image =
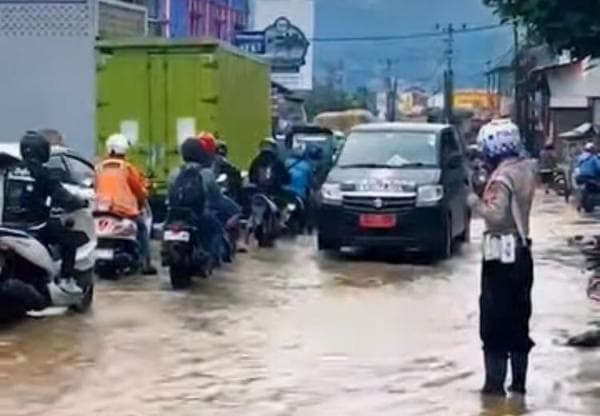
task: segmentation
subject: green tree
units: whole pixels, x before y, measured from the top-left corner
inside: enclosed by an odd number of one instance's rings
[[[569,50],[574,57],[583,58],[587,56],[600,56],[600,1],[596,0],[483,0],[484,4],[494,9],[504,22],[516,20],[526,25],[532,35],[546,42],[556,51]]]
[[[337,89],[329,83],[323,83],[315,81],[313,89],[306,98],[305,106],[309,120],[318,114],[327,111],[341,111],[351,109],[361,108],[368,109],[372,107],[372,95],[366,86],[357,88],[355,92],[350,94],[343,90]]]

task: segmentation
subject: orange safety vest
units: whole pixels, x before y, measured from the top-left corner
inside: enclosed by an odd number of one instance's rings
[[[125,217],[135,217],[140,215],[140,204],[148,195],[145,181],[142,175],[131,165],[126,160],[114,158],[109,158],[99,163],[96,167],[96,209],[99,211],[108,212]]]

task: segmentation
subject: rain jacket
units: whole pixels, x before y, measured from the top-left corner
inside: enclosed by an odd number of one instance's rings
[[[96,186],[97,208],[121,216],[131,218],[139,216],[141,212],[140,208],[148,197],[148,184],[142,173],[134,166],[122,158],[109,157],[101,162],[96,166]]]
[[[303,199],[307,199],[312,183],[312,165],[304,159],[291,157],[285,162],[290,175],[291,180],[288,188]]]
[[[600,161],[598,158],[598,156],[592,153],[584,151],[582,154],[580,154],[577,160],[578,169],[579,171],[578,176],[583,177],[596,178],[600,177]]]
[[[493,173],[484,192],[483,200],[477,200],[473,205],[473,210],[484,218],[487,231],[500,234],[518,234],[519,230],[514,219],[511,203],[515,197],[520,217],[520,221],[523,226],[525,237],[529,237],[529,220],[536,187],[536,171],[537,167],[535,161],[529,159],[513,158],[502,162]]]

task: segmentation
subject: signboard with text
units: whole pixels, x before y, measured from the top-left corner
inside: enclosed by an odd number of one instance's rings
[[[241,32],[234,42],[241,48],[259,55],[270,62],[272,71],[272,80],[279,83],[292,90],[312,90],[313,62],[313,45],[311,40],[314,35],[314,0],[253,0],[251,10],[251,24],[252,32]]]

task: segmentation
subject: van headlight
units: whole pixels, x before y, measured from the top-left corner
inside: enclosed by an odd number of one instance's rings
[[[326,183],[322,185],[321,194],[321,199],[324,204],[335,205],[341,205],[343,197],[340,185],[331,183]]]
[[[417,195],[417,200],[416,202],[417,206],[434,206],[443,198],[444,194],[443,186],[439,185],[426,185],[418,187]]]

